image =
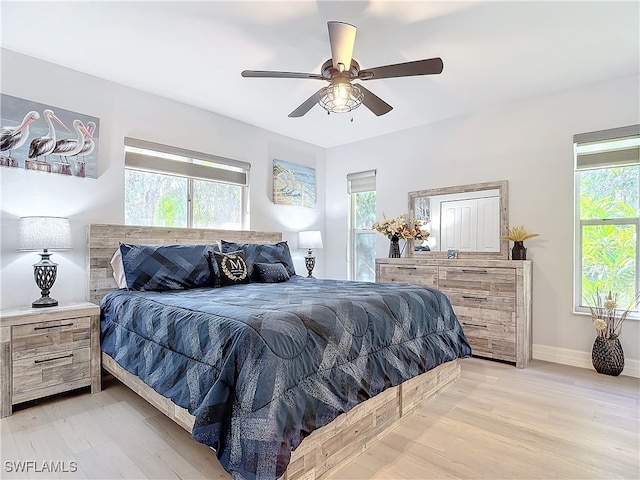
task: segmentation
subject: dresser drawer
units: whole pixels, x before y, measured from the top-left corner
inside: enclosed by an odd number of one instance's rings
[[[515,296],[503,296],[488,294],[482,291],[472,291],[462,292],[457,290],[445,289],[440,289],[449,299],[457,315],[459,307],[464,307],[468,309],[476,309],[478,315],[483,315],[486,310],[487,317],[491,317],[496,310],[510,312],[515,312],[516,304]]]
[[[73,350],[63,350],[48,354],[29,356],[13,360],[13,389],[12,396],[13,402],[17,403],[69,390],[91,384],[91,364],[90,347]]]
[[[438,284],[438,267],[434,266],[412,265],[402,265],[382,264],[378,266],[378,275],[377,282],[407,283],[429,287],[437,288]]]
[[[473,355],[495,358],[512,362],[516,362],[516,323],[515,312],[504,310],[493,310],[460,306],[454,306],[454,311],[472,348]]]
[[[61,320],[57,320],[14,326],[12,330],[12,357],[14,361],[20,359],[52,354],[57,352],[72,351],[89,347],[91,342],[90,333],[90,317],[79,317]]]
[[[505,296],[515,296],[516,292],[516,276],[515,269],[509,268],[442,266],[438,272],[438,285],[441,290],[448,290],[453,289],[462,291],[473,292],[476,294],[486,293],[487,294]]]
[[[481,335],[476,335],[472,330],[465,334],[472,349],[472,355],[482,357],[501,360],[509,362],[515,363],[517,359],[516,352],[516,346],[515,341],[501,340],[494,339]]]

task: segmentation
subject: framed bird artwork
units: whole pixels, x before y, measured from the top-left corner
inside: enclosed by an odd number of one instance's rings
[[[0,166],[81,177],[98,178],[98,169],[99,119],[91,116],[0,93]]]

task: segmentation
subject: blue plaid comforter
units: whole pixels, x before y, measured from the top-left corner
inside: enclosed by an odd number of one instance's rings
[[[471,350],[447,298],[437,290],[407,285],[307,279],[295,275],[290,281],[282,283],[255,283],[225,287],[157,292],[115,290],[102,300],[101,348],[123,367],[160,393],[195,416],[193,438],[214,448],[223,467],[237,479],[276,479],[286,471],[291,452],[312,431],[329,423],[339,415],[384,390],[451,360],[470,355]]]

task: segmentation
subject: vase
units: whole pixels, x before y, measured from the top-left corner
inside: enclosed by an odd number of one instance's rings
[[[514,245],[512,248],[512,260],[526,260],[526,247],[524,247],[523,242],[524,241],[514,241]]]
[[[399,244],[399,238],[397,235],[393,235],[390,239],[389,258],[400,258],[401,254]]]
[[[616,376],[620,375],[624,368],[624,353],[619,338],[606,338],[598,336],[594,342],[592,350],[592,363],[595,369],[598,373]]]

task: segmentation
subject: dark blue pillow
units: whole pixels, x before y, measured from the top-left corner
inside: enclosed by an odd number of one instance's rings
[[[250,277],[243,251],[240,250],[235,252],[221,253],[213,250],[213,259],[217,265],[220,277],[220,284],[223,286],[238,284],[250,283]]]
[[[295,275],[295,270],[287,242],[283,241],[275,244],[258,244],[229,242],[221,240],[222,252],[230,252],[239,250],[243,251],[252,281],[259,281],[253,267],[257,263],[272,263],[270,264],[280,263],[284,265],[289,276]]]
[[[209,251],[217,249],[217,245],[145,245],[120,243],[120,249],[127,287],[132,290],[155,291],[196,288],[213,286],[213,279],[208,260]]]
[[[254,272],[256,272],[257,282],[272,283],[288,281],[290,277],[285,267],[282,263],[254,263]]]

